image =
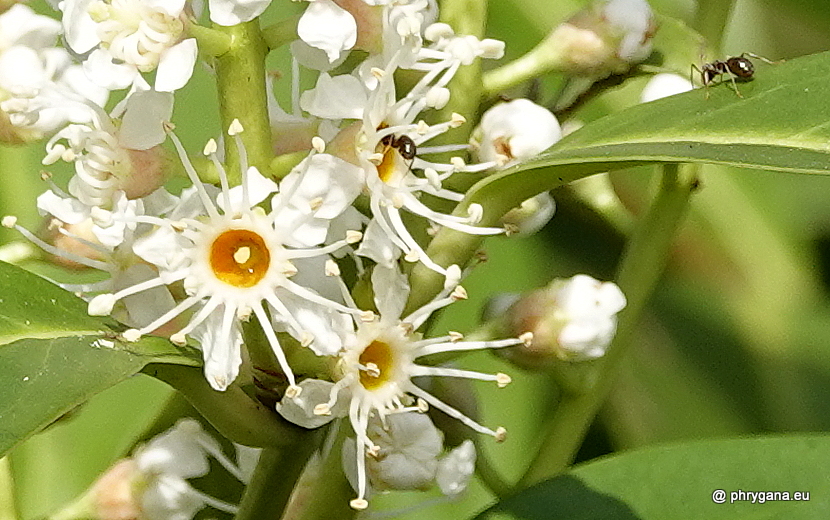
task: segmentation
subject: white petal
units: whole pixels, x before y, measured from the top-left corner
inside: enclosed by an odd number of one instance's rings
[[[306,379],[298,384],[302,390],[299,396],[293,399],[285,397],[277,404],[276,409],[286,420],[308,429],[317,428],[338,417],[344,416],[348,405],[348,400],[339,395],[329,415],[314,415],[314,409],[316,405],[328,403],[330,392],[334,384],[330,382],[316,379]]]
[[[303,109],[318,117],[330,119],[362,119],[367,102],[367,96],[364,88],[360,80],[350,75],[338,75],[333,77],[325,73],[321,73],[314,88],[306,91],[301,95],[300,104]]]
[[[67,42],[70,48],[78,54],[83,54],[89,51],[99,44],[101,41],[97,35],[97,24],[92,19],[89,14],[88,9],[93,0],[64,0],[62,4],[63,6],[63,14],[62,21]]]
[[[135,454],[135,460],[140,470],[145,473],[165,473],[183,478],[192,478],[206,475],[210,469],[207,455],[200,443],[202,436],[206,436],[197,422],[191,419],[185,419],[166,432],[155,437]]]
[[[641,94],[641,102],[645,103],[673,95],[692,90],[694,87],[688,79],[679,75],[670,73],[660,73],[650,79],[644,88]]]
[[[375,219],[371,219],[364,233],[364,237],[355,253],[357,254],[372,259],[379,265],[392,266],[398,259],[401,255],[401,251],[392,241]]]
[[[209,0],[210,20],[222,26],[230,26],[249,21],[260,15],[268,6],[272,0]]]
[[[357,41],[357,24],[353,16],[347,11],[340,7],[331,0],[314,0],[309,5],[299,21],[297,28],[298,35],[303,41],[312,46],[324,50],[328,57],[330,62],[337,60],[340,56],[341,51],[351,49]]]
[[[136,67],[125,63],[119,64],[114,63],[112,55],[106,50],[100,48],[93,51],[83,64],[84,71],[93,82],[103,87],[113,90],[123,89],[129,86],[138,74]]]
[[[13,5],[4,13],[0,17],[0,30],[4,43],[3,47],[8,47],[14,45],[23,45],[35,49],[44,49],[55,45],[56,40],[61,31],[61,24],[52,18],[36,14],[31,8],[18,3]]]
[[[248,206],[244,204],[242,185],[235,186],[228,191],[229,198],[231,207],[236,211],[241,211],[248,210],[253,206],[258,204],[274,193],[278,191],[278,185],[273,181],[263,176],[256,167],[249,167],[246,173],[246,180],[248,188]],[[224,210],[225,197],[220,195],[217,200],[218,206]]]
[[[163,142],[167,137],[162,123],[171,120],[173,108],[173,93],[148,90],[146,91],[138,91],[130,95],[128,99],[119,134],[119,139],[122,145],[126,148],[138,150],[145,150]]]
[[[401,273],[397,265],[391,266],[385,266],[379,263],[374,269],[371,278],[375,304],[382,317],[386,320],[392,319],[396,320],[400,318],[407,301],[409,294],[409,287],[406,276]]]
[[[42,214],[49,214],[68,224],[77,224],[89,218],[90,212],[90,208],[74,198],[62,198],[50,190],[40,195],[37,199],[37,207]]]
[[[362,176],[362,169],[335,156],[328,154],[318,154],[298,165],[281,183],[281,192],[286,193],[294,193],[289,204],[302,211],[311,212],[310,201],[317,199],[322,201],[313,214],[316,218],[332,219],[340,215],[355,199],[360,193],[363,187]],[[300,182],[299,188],[293,189],[297,182]]]
[[[0,52],[0,87],[8,91],[18,91],[29,92],[39,88],[52,79],[50,73],[45,69],[44,64],[37,52],[26,46],[18,45]]]
[[[468,484],[474,472],[476,456],[475,448],[471,440],[467,439],[460,445],[454,449],[445,457],[439,462],[436,474],[436,482],[444,495],[453,496],[462,492]]]
[[[170,48],[161,55],[156,75],[155,90],[162,92],[171,92],[180,89],[185,85],[192,75],[198,52],[196,39],[192,38],[188,38]]]

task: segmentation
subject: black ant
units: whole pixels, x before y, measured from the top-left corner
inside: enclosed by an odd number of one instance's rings
[[[739,56],[729,57],[725,60],[717,60],[703,64],[699,67],[693,64],[691,65],[690,76],[690,81],[695,71],[700,74],[701,82],[706,91],[706,97],[709,97],[708,86],[715,81],[715,79],[724,75],[728,75],[732,84],[733,89],[738,97],[743,98],[737,87],[736,78],[743,81],[748,81],[754,78],[754,66],[749,57],[760,60],[769,64],[775,64],[780,62],[775,62],[751,53],[744,53]]]
[[[391,148],[396,149],[404,160],[409,161],[408,170],[411,172],[417,152],[417,147],[413,139],[406,135],[401,135],[395,138],[394,133],[381,138],[381,144],[383,144],[386,149]]]
[[[396,137],[392,134],[385,136],[381,139],[381,144],[387,147],[396,149],[404,159],[413,161],[417,153],[417,148],[413,139],[406,135],[401,135]]]

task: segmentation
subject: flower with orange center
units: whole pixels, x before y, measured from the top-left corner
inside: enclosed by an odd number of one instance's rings
[[[344,201],[305,200],[304,171],[297,171],[282,189],[245,164],[245,150],[238,136],[242,126],[235,122],[228,133],[236,140],[243,164],[242,185],[229,188],[224,169],[216,156],[216,143],[210,140],[205,152],[214,163],[221,179],[221,190],[202,184],[176,136],[170,134],[194,185],[184,191],[178,205],[164,217],[146,216],[135,217],[140,223],[154,225],[155,229],[137,239],[132,247],[135,254],[159,269],[159,276],[116,292],[98,295],[90,301],[89,312],[96,315],[109,314],[116,301],[152,288],[182,281],[187,296],[150,324],[125,332],[126,339],[139,338],[191,309],[197,309],[186,325],[170,337],[176,343],[185,344],[187,334],[197,335],[204,353],[206,378],[215,389],[223,390],[236,378],[241,362],[240,320],[256,315],[289,383],[289,394],[299,393],[293,374],[280,345],[273,322],[283,327],[318,354],[333,354],[340,348],[330,328],[341,322],[339,313],[356,313],[360,312],[326,299],[313,290],[291,280],[305,259],[326,255],[360,239],[360,232],[348,232],[347,238],[321,247],[299,247],[314,235],[324,239],[328,221],[320,215],[340,213]],[[268,213],[258,205],[271,196],[271,209]]]
[[[336,365],[335,383],[307,379],[299,385],[318,395],[326,388],[329,398],[326,402],[316,404],[286,397],[278,409],[286,418],[304,426],[319,426],[320,422],[301,413],[311,407],[317,416],[347,414],[357,438],[358,497],[350,502],[355,509],[364,509],[367,505],[366,455],[375,456],[379,449],[367,434],[371,417],[377,417],[383,422],[388,415],[409,411],[425,411],[429,404],[476,430],[502,440],[506,434],[503,428],[493,430],[478,423],[414,384],[412,378],[422,376],[458,377],[496,382],[502,388],[511,381],[507,374],[489,374],[453,368],[415,364],[418,358],[436,353],[506,347],[530,342],[532,335],[527,334],[519,338],[491,341],[462,341],[462,336],[456,332],[442,337],[425,339],[415,332],[434,311],[467,296],[459,284],[460,272],[457,266],[450,266],[444,290],[431,302],[404,318],[400,317],[410,290],[405,278],[398,269],[376,265],[372,274],[375,302],[380,314],[362,313],[356,331],[348,336]]]

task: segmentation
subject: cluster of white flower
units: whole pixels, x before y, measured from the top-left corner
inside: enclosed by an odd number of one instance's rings
[[[219,185],[205,183],[176,135],[171,119],[174,93],[188,82],[197,58],[197,39],[191,36],[201,6],[181,0],[65,0],[60,3],[65,41],[82,63],[72,65],[68,53],[53,46],[61,25],[18,5],[0,18],[0,105],[14,128],[49,135],[44,164],[67,161],[76,169],[66,191],[53,184],[38,200],[38,208],[51,219],[57,235],[75,243],[72,249],[49,244],[19,226],[20,231],[49,252],[110,274],[102,283],[64,286],[88,299],[90,315],[113,315],[130,327],[122,336],[132,342],[147,334],[163,334],[182,346],[192,337],[204,354],[204,373],[212,388],[222,392],[239,377],[246,346],[242,324],[255,317],[287,383],[278,410],[288,420],[312,429],[336,417],[348,417],[357,439],[346,466],[355,465],[356,509],[366,508],[369,485],[381,489],[419,489],[434,481],[450,496],[464,489],[476,452],[467,442],[441,459],[442,441],[424,412],[429,405],[500,441],[506,432],[481,425],[411,381],[420,375],[478,379],[508,385],[510,377],[416,363],[416,359],[433,354],[530,344],[532,333],[506,340],[464,341],[459,333],[425,339],[417,332],[433,312],[465,297],[459,265],[441,265],[429,257],[420,237],[441,227],[482,235],[503,233],[506,229],[478,226],[485,208],[472,203],[466,215],[444,214],[426,205],[423,194],[457,203],[464,196],[442,186],[454,173],[496,169],[541,152],[562,136],[557,120],[547,110],[523,99],[500,105],[486,114],[472,144],[429,146],[428,141],[466,122],[460,114],[427,124],[450,100],[449,82],[460,67],[480,58],[500,58],[502,42],[456,35],[448,25],[437,22],[434,0],[388,2],[313,0],[298,23],[294,62],[319,72],[315,86],[301,93],[296,87],[293,114],[287,114],[271,101],[274,128],[286,121],[316,130],[314,137],[292,149],[308,150],[308,156],[278,182],[248,162],[242,124],[234,120],[223,139],[236,149],[239,171],[227,172],[223,153],[212,139],[202,151]],[[419,262],[444,277],[444,289],[423,307],[403,316],[410,289],[404,272],[406,263]],[[221,26],[254,20],[269,5],[268,0],[210,0],[210,19]],[[332,361],[328,380],[299,377],[290,366],[291,349],[307,349]],[[192,184],[176,196],[164,189],[170,162],[162,144],[169,138]],[[5,62],[26,59],[39,75],[13,85],[6,84]],[[356,303],[340,270],[346,265],[362,282],[371,282],[373,296]],[[527,229],[537,229],[552,216],[553,200],[546,194],[536,201]],[[350,73],[336,68],[353,48],[369,52]],[[109,114],[103,109],[108,89],[129,89],[125,98]],[[402,94],[396,86],[396,72],[407,70],[419,74],[416,82]],[[417,456],[396,448],[417,430]],[[445,162],[426,158],[433,153],[459,153]],[[155,71],[153,86],[143,76]],[[469,152],[481,162],[467,164]],[[5,218],[4,225],[16,226],[14,218]]]

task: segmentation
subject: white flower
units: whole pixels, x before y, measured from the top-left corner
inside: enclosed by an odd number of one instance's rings
[[[397,490],[427,490],[433,485],[439,464],[439,457],[443,449],[443,436],[427,415],[419,412],[405,412],[386,416],[382,421],[376,417],[371,418],[368,427],[368,435],[378,448],[377,452],[365,457],[367,474],[372,490],[380,491]],[[360,446],[352,442],[344,442],[342,451],[344,472],[353,487],[357,490],[359,478],[355,464],[356,451]]]
[[[174,427],[140,447],[130,459],[125,459],[114,466],[97,481],[91,489],[92,503],[87,505],[89,518],[141,518],[147,520],[190,520],[206,505],[227,513],[236,514],[236,506],[216,499],[194,488],[187,480],[207,475],[210,469],[209,456],[213,457],[232,475],[244,483],[248,479],[239,465],[224,455],[217,441],[204,432],[198,422],[192,419],[181,419]],[[73,518],[80,512],[75,508]],[[77,503],[85,504],[83,498]]]
[[[159,269],[159,277],[114,293],[97,295],[89,304],[90,314],[107,314],[118,300],[151,288],[182,281],[187,295],[176,306],[151,323],[129,333],[129,338],[150,332],[192,308],[198,309],[188,323],[171,337],[174,342],[184,344],[187,334],[194,333],[202,339],[206,378],[215,389],[224,390],[236,377],[241,361],[239,321],[256,315],[290,385],[288,394],[300,392],[271,322],[272,318],[319,354],[330,354],[339,347],[314,340],[332,337],[328,326],[337,326],[337,320],[312,320],[302,318],[308,306],[317,306],[323,315],[327,312],[358,312],[320,296],[314,291],[290,280],[298,268],[292,261],[329,254],[360,238],[359,233],[324,247],[315,248],[293,247],[289,245],[306,243],[300,235],[310,225],[321,225],[316,210],[329,209],[324,201],[305,201],[301,210],[303,176],[271,199],[271,211],[267,213],[257,205],[278,191],[278,185],[264,178],[255,168],[243,165],[242,185],[230,189],[224,169],[216,156],[216,143],[210,141],[205,150],[221,176],[222,188],[218,195],[200,182],[178,139],[170,133],[194,187],[183,195],[179,205],[163,217],[143,216],[136,219],[157,226],[155,230],[137,239],[132,247],[136,254]],[[243,158],[246,152],[238,135],[241,125],[234,121],[231,133]]]
[[[653,14],[647,0],[609,0],[603,9],[603,14],[609,25],[621,38],[616,53],[619,58],[630,63],[637,63],[648,57],[651,52],[654,27]]]
[[[172,94],[147,90],[134,92],[120,105],[124,112],[120,122],[108,115],[98,107],[89,107],[92,116],[87,124],[71,124],[54,135],[47,143],[43,164],[49,165],[61,160],[75,164],[75,174],[69,183],[69,192],[85,205],[91,207],[112,208],[116,192],[122,191],[131,199],[145,196],[159,188],[167,176],[162,149],[155,147],[165,140],[163,124],[172,115],[173,101]],[[70,221],[56,215],[66,222]]]
[[[369,425],[373,416],[383,424],[393,415],[408,411],[424,411],[429,404],[479,432],[490,435],[501,441],[506,433],[501,427],[495,431],[481,425],[414,384],[411,378],[421,376],[448,376],[493,381],[503,388],[511,380],[506,374],[487,374],[453,368],[424,366],[415,363],[417,358],[435,353],[504,347],[529,342],[531,337],[527,334],[521,339],[510,339],[495,341],[461,341],[461,335],[456,333],[437,338],[421,339],[415,332],[434,311],[466,296],[464,289],[457,285],[461,271],[455,266],[449,268],[445,289],[431,302],[401,320],[400,316],[409,293],[405,277],[396,269],[376,265],[372,275],[375,303],[381,316],[363,314],[357,324],[357,330],[348,338],[337,364],[337,382],[330,388],[328,400],[315,406],[314,414],[326,416],[333,415],[336,406],[343,406],[341,400],[348,400],[348,417],[357,436],[358,448],[356,455],[358,497],[351,502],[352,508],[361,509],[366,508],[366,454],[376,456],[381,448],[369,437]]]
[[[69,46],[77,53],[82,54],[92,51],[84,63],[84,68],[88,76],[95,82],[110,89],[121,89],[140,82],[139,74],[156,70],[155,90],[169,92],[183,87],[191,76],[197,55],[196,39],[183,39],[185,29],[184,0],[65,0],[60,4],[63,11],[63,24]]]
[[[557,331],[556,335],[560,357],[570,360],[593,359],[600,357],[604,354],[616,331],[616,314],[626,306],[626,299],[620,289],[612,282],[601,282],[587,275],[577,275],[567,280],[558,280],[553,283],[550,292],[554,307],[548,314],[553,317],[553,322],[548,326]]]
[[[90,117],[89,102],[99,105],[105,104],[108,94],[107,90],[91,85],[80,73],[80,67],[72,64],[69,54],[64,50],[54,46],[60,31],[60,23],[48,17],[35,14],[30,8],[18,3],[0,16],[0,108],[9,115],[10,122],[24,139],[37,138],[52,132],[69,121],[86,122]]]
[[[645,103],[673,95],[692,90],[694,87],[688,79],[676,74],[668,73],[660,73],[651,78],[643,89],[641,96],[641,102]]]
[[[496,234],[504,231],[500,228],[483,228],[475,225],[481,218],[481,205],[472,205],[468,216],[447,215],[433,210],[420,201],[419,196],[423,193],[454,201],[461,201],[463,195],[442,188],[442,182],[457,171],[474,172],[489,168],[496,163],[466,165],[461,158],[455,158],[448,164],[431,162],[421,157],[425,154],[466,149],[466,145],[430,148],[422,146],[432,138],[462,124],[465,119],[456,113],[449,121],[432,125],[415,120],[425,108],[439,108],[445,104],[449,92],[444,86],[462,63],[481,55],[490,55],[490,45],[473,38],[459,38],[437,31],[429,34],[438,41],[434,47],[421,49],[423,60],[409,66],[413,69],[427,71],[421,80],[399,101],[396,96],[393,76],[404,50],[397,52],[385,70],[373,69],[369,76],[361,76],[321,74],[314,89],[303,94],[300,104],[318,118],[357,118],[361,120],[344,129],[329,145],[330,152],[359,167],[363,188],[367,192],[374,223],[372,239],[361,245],[357,253],[374,259],[388,256],[390,252],[403,252],[409,261],[420,261],[437,272],[445,274],[447,270],[430,259],[403,223],[401,209],[428,219],[434,226],[444,226],[464,232],[478,234]],[[414,174],[414,169],[424,170],[424,177]]]
[[[550,147],[562,137],[561,128],[555,116],[549,110],[526,99],[517,99],[495,105],[483,114],[479,129],[474,135],[477,141],[479,157],[482,161],[495,161],[503,165],[508,165],[531,158]]]

